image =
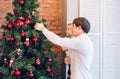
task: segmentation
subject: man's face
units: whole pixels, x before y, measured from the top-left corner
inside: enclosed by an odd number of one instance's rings
[[[80,31],[80,27],[76,27],[75,23],[73,26],[73,35],[75,36],[79,36],[80,34],[79,35]]]

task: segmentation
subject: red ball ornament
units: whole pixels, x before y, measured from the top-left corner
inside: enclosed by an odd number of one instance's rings
[[[29,74],[30,79],[31,78],[35,77],[34,76],[34,75],[31,71]]]
[[[38,43],[38,37],[34,37],[33,36],[32,41],[36,43],[37,41]]]
[[[24,24],[30,24],[30,20],[28,19],[24,21]]]
[[[26,46],[28,47],[30,44],[29,38],[26,38],[25,43]]]
[[[46,70],[47,72],[51,72],[51,68],[48,67]]]
[[[17,19],[15,22],[15,24],[19,26],[20,27],[24,26],[24,22],[20,19]]]
[[[16,76],[18,76],[22,73],[18,70],[16,70],[15,73]]]
[[[20,27],[24,26],[24,22],[22,20],[19,24]]]
[[[45,55],[46,54],[48,53],[48,50],[45,50],[43,51]]]
[[[13,23],[8,23],[7,27],[8,29],[12,29],[13,27]]]
[[[30,19],[32,17],[29,15],[25,18]]]
[[[10,42],[14,41],[14,37],[12,36],[10,36],[9,39]]]
[[[52,58],[48,58],[48,62],[52,62]]]
[[[7,40],[7,38],[3,37],[2,36],[2,40]]]
[[[19,4],[22,4],[20,5],[24,4],[24,0],[19,0]]]
[[[23,30],[21,33],[20,31],[20,36],[23,37],[25,36],[25,32]]]
[[[19,46],[19,42],[16,42],[15,45],[18,46]]]
[[[39,66],[41,63],[40,59],[37,59],[36,61],[36,65]]]

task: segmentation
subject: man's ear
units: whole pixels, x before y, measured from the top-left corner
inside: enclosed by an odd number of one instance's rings
[[[82,29],[80,25],[79,27],[77,27],[79,30]]]

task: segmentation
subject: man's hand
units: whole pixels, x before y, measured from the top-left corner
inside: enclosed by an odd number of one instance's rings
[[[45,28],[43,24],[44,23],[36,23],[34,27],[37,31],[38,30],[43,31]]]
[[[64,51],[69,50],[67,48],[63,47],[60,48]]]

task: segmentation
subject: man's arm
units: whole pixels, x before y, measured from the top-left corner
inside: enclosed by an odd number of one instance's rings
[[[38,23],[35,25],[35,29],[42,31],[42,32],[46,37],[48,40],[57,45],[69,48],[75,49],[76,50],[84,48],[83,47],[83,45],[81,44],[83,44],[82,40],[78,39],[77,37],[73,38],[64,38],[60,37],[54,33],[50,31],[46,28],[44,26],[42,23]]]
[[[49,29],[45,29],[42,31],[44,35],[45,35],[48,40],[57,45],[62,46],[64,47],[73,49],[78,50],[80,49],[82,52],[83,47],[85,46],[83,41],[85,41],[81,39],[81,40],[76,37],[74,38],[64,38],[60,37],[54,33],[48,30]]]

